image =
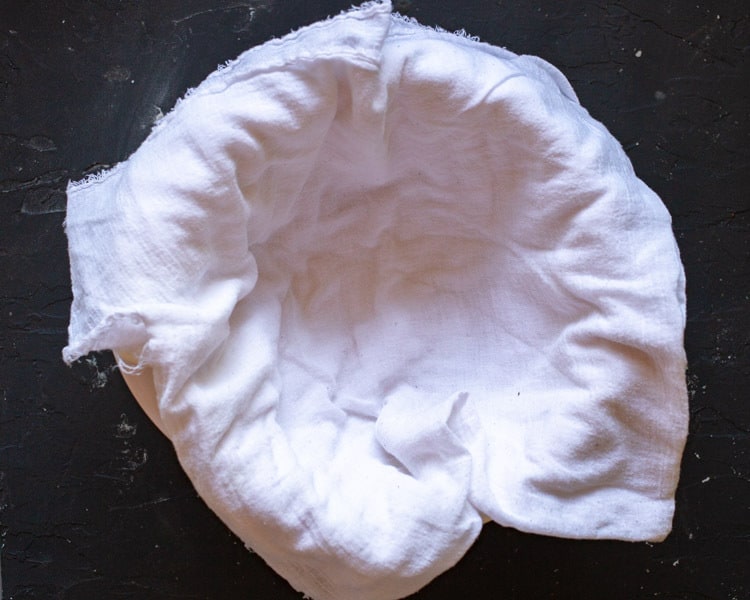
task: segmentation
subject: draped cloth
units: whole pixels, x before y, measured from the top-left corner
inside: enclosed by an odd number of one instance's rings
[[[67,225],[74,297],[65,361],[73,361],[91,351],[112,349],[139,403],[174,445],[179,460],[205,502],[250,547],[296,588],[318,600],[389,600],[409,595],[457,562],[489,520],[528,532],[562,537],[660,541],[669,533],[687,418],[683,333],[685,321],[684,276],[668,213],[658,196],[639,180],[617,140],[583,108],[560,71],[538,58],[518,55],[462,35],[431,29],[391,13],[390,2],[373,2],[245,52],[185,96],[129,159],[106,172],[69,185]]]

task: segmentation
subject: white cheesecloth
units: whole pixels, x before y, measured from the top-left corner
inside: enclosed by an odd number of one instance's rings
[[[684,277],[667,210],[638,177],[617,141],[580,106],[567,80],[550,64],[391,15],[390,2],[374,2],[247,51],[186,96],[129,159],[103,174],[69,185],[67,221],[74,296],[65,360],[70,362],[94,350],[113,349],[139,402],[167,436],[200,495],[236,534],[294,586],[317,600],[392,600],[412,593],[461,559],[487,519],[528,532],[568,537],[660,540],[669,532],[687,419],[683,333],[685,321]]]

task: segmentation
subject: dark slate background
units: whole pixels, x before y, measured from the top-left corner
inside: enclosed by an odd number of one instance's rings
[[[71,295],[63,224],[66,182],[123,160],[143,141],[155,119],[222,62],[263,41],[347,8],[351,0],[3,0],[0,4],[0,556],[3,599],[168,599],[301,598],[250,552],[203,505],[181,471],[170,446],[134,404],[109,354],[93,355],[70,369],[61,362]],[[466,30],[488,42],[545,58],[564,71],[592,115],[606,124],[627,150],[640,177],[659,193],[670,210],[687,273],[689,305],[686,339],[691,420],[672,535],[662,544],[572,541],[528,535],[489,524],[464,560],[414,598],[750,599],[750,311],[749,226],[750,208],[748,56],[750,49],[750,10],[746,0],[589,2],[456,0],[402,0],[394,5],[425,24]]]

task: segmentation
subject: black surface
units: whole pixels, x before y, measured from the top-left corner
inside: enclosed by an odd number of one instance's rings
[[[109,355],[95,355],[70,369],[61,362],[71,296],[63,223],[66,181],[125,159],[142,142],[156,117],[217,66],[247,48],[348,7],[351,0],[40,1],[0,1],[0,387],[0,503],[3,599],[206,598],[300,598],[256,556],[249,553],[202,503],[182,473],[171,448],[135,405]],[[674,531],[665,543],[654,545],[550,539],[489,525],[463,561],[418,594],[416,598],[750,598],[750,299],[749,236],[750,199],[748,62],[750,50],[750,10],[746,1],[682,2],[643,0],[561,3],[554,1],[415,0],[394,3],[422,23],[467,31],[517,52],[540,55],[560,68],[572,82],[584,105],[623,143],[640,177],[659,193],[671,212],[688,277],[688,350],[691,425],[678,494]]]

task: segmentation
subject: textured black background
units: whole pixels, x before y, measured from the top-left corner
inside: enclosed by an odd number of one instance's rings
[[[107,354],[95,355],[69,369],[61,361],[71,295],[63,225],[66,182],[125,159],[143,141],[155,119],[222,62],[263,41],[347,8],[350,0],[141,0],[0,0],[0,467],[0,526],[3,599],[169,599],[300,598],[256,556],[249,553],[206,508],[180,470],[170,445],[140,412]],[[461,563],[432,583],[414,598],[677,598],[750,599],[750,412],[747,395],[750,380],[749,113],[750,8],[746,0],[585,2],[457,0],[395,2],[396,7],[424,23],[452,30],[463,28],[489,42],[548,59],[569,77],[584,105],[620,139],[641,178],[659,193],[671,211],[688,278],[688,352],[691,425],[678,495],[674,532],[662,545],[574,541],[527,535],[490,524]]]

